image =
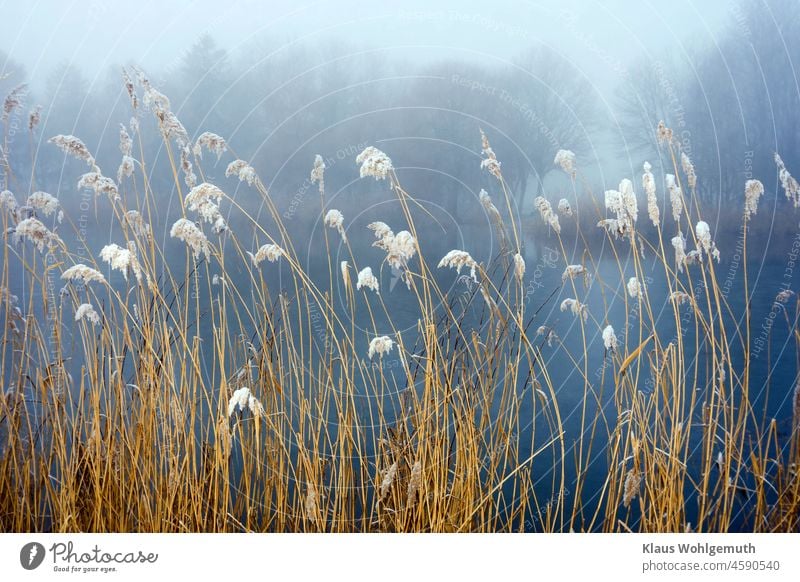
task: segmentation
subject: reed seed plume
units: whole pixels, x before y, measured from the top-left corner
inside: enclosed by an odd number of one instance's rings
[[[474,282],[478,283],[477,272],[478,265],[468,252],[454,249],[450,251],[442,258],[438,264],[438,268],[447,268],[456,269],[457,274],[461,274],[461,269],[466,267],[470,269],[470,276]]]
[[[393,340],[389,337],[384,335],[384,336],[375,337],[370,341],[368,353],[368,356],[371,360],[376,353],[381,357],[391,351],[394,345]]]
[[[356,158],[356,163],[360,165],[360,176],[363,178],[369,176],[382,180],[387,178],[393,169],[392,161],[385,153],[372,146],[367,146]]]
[[[79,306],[76,310],[74,318],[75,322],[85,319],[94,325],[98,325],[100,322],[100,317],[91,304],[85,303]]]
[[[577,172],[576,161],[576,154],[570,150],[559,149],[554,159],[554,164],[560,166],[563,171],[572,178],[575,178]]]

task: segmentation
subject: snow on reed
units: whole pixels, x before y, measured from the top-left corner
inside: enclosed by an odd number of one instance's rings
[[[560,166],[563,171],[571,177],[575,179],[576,173],[576,154],[570,150],[559,149],[554,159],[554,164]]]

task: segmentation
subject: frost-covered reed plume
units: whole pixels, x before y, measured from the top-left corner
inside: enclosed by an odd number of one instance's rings
[[[539,196],[534,199],[534,204],[540,213],[543,220],[558,234],[560,234],[560,224],[558,216],[553,210],[549,201],[542,197]]]
[[[258,267],[263,260],[268,260],[270,262],[274,262],[278,261],[280,257],[284,255],[283,249],[274,244],[269,243],[261,246],[254,254],[248,251],[247,253],[255,267]]]
[[[226,141],[220,136],[211,132],[203,132],[197,139],[193,148],[193,154],[202,159],[202,153],[204,148],[213,153],[216,154],[218,161],[228,149]]]
[[[566,216],[573,216],[573,211],[571,205],[567,199],[563,198],[559,200],[557,208],[560,213]]]
[[[395,461],[384,473],[384,475],[380,485],[380,498],[381,500],[385,499],[389,492],[395,480],[398,466],[397,461]]]
[[[374,222],[368,225],[368,228],[373,231],[377,240],[373,244],[373,246],[383,249],[387,254],[385,261],[392,267],[400,271],[403,279],[406,283],[407,287],[411,287],[411,279],[408,269],[408,263],[416,255],[416,241],[411,233],[404,230],[395,234],[387,224],[382,222]]]
[[[587,269],[582,265],[568,265],[562,274],[562,283],[568,279],[573,279],[576,277],[580,276],[587,280],[589,276]]]
[[[15,87],[9,92],[4,101],[2,114],[0,117],[0,121],[7,123],[12,112],[22,106],[24,95],[27,89],[27,84],[20,84]]]
[[[576,163],[576,154],[570,150],[559,149],[554,159],[554,164],[560,166],[563,171],[572,178],[576,177],[577,170]]]
[[[674,175],[672,174],[666,174],[665,179],[666,185],[669,195],[673,219],[677,222],[679,222],[683,209],[683,195],[682,190],[678,184]]]
[[[100,317],[91,304],[85,303],[79,306],[76,310],[74,318],[75,322],[85,319],[94,325],[100,324]]]
[[[702,252],[705,252],[706,255],[714,259],[718,262],[720,261],[720,253],[711,237],[710,228],[706,222],[701,220],[697,224],[695,228],[695,232],[698,244],[698,251],[700,254],[700,260],[702,260]]]
[[[98,173],[101,171],[97,168],[94,156],[89,151],[87,147],[82,140],[72,135],[56,135],[47,141],[53,144],[60,148],[64,153],[72,157],[85,161],[88,165],[92,167],[92,171]]]
[[[638,205],[632,182],[628,179],[624,179],[620,182],[619,190],[607,190],[605,193],[605,205],[606,209],[615,214],[615,218],[603,222],[600,224],[619,236],[632,236],[633,230],[638,217]]]
[[[19,205],[14,195],[11,191],[7,190],[3,190],[0,194],[0,211],[5,211],[9,213],[13,217],[11,218],[16,218],[17,212],[19,208]]]
[[[227,225],[219,210],[219,205],[224,195],[223,191],[211,184],[205,182],[193,187],[186,196],[185,201],[186,206],[189,211],[197,212],[204,221],[212,225],[214,232],[219,234],[227,230]]]
[[[91,282],[105,283],[106,281],[104,276],[96,270],[83,264],[77,264],[63,271],[61,278],[68,281],[79,281],[85,285]]]
[[[226,169],[225,176],[227,177],[236,176],[241,181],[246,181],[251,186],[255,184],[258,178],[255,169],[243,160],[237,159],[229,164]]]
[[[631,277],[627,283],[627,291],[630,297],[635,299],[642,297],[642,287],[639,281],[636,277]]]
[[[609,351],[616,352],[618,347],[618,340],[614,330],[611,325],[607,325],[602,332],[602,336],[604,344],[605,349]]]
[[[671,239],[671,243],[675,250],[675,260],[678,271],[682,272],[687,259],[686,250],[686,240],[682,233],[679,231],[677,235]]]
[[[77,185],[79,189],[86,189],[93,190],[96,195],[105,194],[112,202],[120,199],[117,185],[112,179],[102,175],[99,171],[94,171],[83,174],[79,180]]]
[[[460,274],[462,268],[470,268],[470,276],[474,282],[478,283],[477,272],[478,265],[468,252],[454,249],[450,251],[442,258],[438,264],[438,268],[455,268],[457,273]]]
[[[800,207],[800,185],[794,177],[787,170],[783,161],[777,152],[774,155],[775,162],[779,171],[779,178],[787,199],[791,200],[795,208]]]
[[[326,168],[326,165],[321,155],[316,154],[314,164],[310,174],[311,183],[317,183],[320,194],[324,194],[324,172]]]
[[[751,217],[757,214],[758,201],[764,192],[764,185],[758,180],[751,180],[746,180],[745,187],[745,203],[744,218],[747,222]]]
[[[489,143],[489,141],[482,129],[480,130],[482,149],[482,153],[484,158],[481,162],[481,168],[487,171],[499,180],[502,180],[502,176],[500,168],[501,164],[498,160],[494,152]]]
[[[367,146],[356,158],[356,163],[361,165],[360,170],[360,176],[363,178],[368,176],[372,176],[376,179],[386,179],[389,175],[393,168],[391,159],[383,152],[372,146]]]
[[[343,223],[344,223],[344,216],[338,209],[331,209],[325,214],[324,221],[325,225],[331,228],[335,228],[339,233],[345,243],[347,242],[347,239]]]
[[[681,156],[680,154],[682,168],[687,179],[687,183],[690,189],[694,189],[696,187],[697,177],[695,173],[695,169],[689,157],[685,152],[681,152]]]
[[[257,398],[252,394],[249,387],[242,387],[234,391],[229,400],[227,411],[229,417],[231,417],[237,409],[241,412],[249,409],[253,416],[258,418],[263,416],[264,412],[264,408]]]
[[[187,244],[192,251],[195,259],[199,258],[202,253],[207,259],[210,255],[211,249],[210,244],[204,233],[192,222],[184,218],[180,218],[172,226],[170,232],[171,238],[176,238]]]
[[[45,216],[56,214],[57,220],[60,224],[62,222],[64,214],[60,207],[59,200],[47,192],[38,191],[31,194],[27,200],[27,205],[39,211]]]
[[[523,281],[526,269],[526,265],[524,259],[520,253],[516,253],[514,256],[514,261],[515,275],[517,279],[521,282]]]
[[[582,317],[585,322],[588,318],[588,310],[587,306],[576,299],[570,298],[566,298],[561,302],[560,309],[562,312],[571,311],[574,315]]]
[[[372,359],[376,353],[382,357],[392,349],[394,345],[393,340],[387,335],[376,337],[370,341],[368,353],[369,358]]]
[[[25,240],[32,242],[39,252],[43,253],[46,247],[51,252],[55,247],[63,244],[61,240],[56,234],[52,232],[40,221],[37,218],[31,217],[20,221],[14,229],[13,236],[15,243]]]
[[[651,171],[651,164],[645,160],[643,166],[642,185],[646,195],[648,216],[654,227],[658,227],[660,223],[660,211],[657,198],[656,186],[654,177]]]
[[[357,283],[356,287],[358,291],[363,287],[372,290],[377,293],[379,293],[379,283],[377,279],[374,275],[370,267],[366,267],[358,273]],[[346,274],[346,271],[342,272]]]

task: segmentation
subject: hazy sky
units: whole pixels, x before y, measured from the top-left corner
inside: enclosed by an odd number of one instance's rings
[[[1,0],[0,48],[25,65],[33,88],[41,87],[52,66],[67,61],[79,65],[88,78],[105,74],[109,66],[133,61],[153,72],[173,65],[200,34],[207,31],[236,58],[254,38],[269,38],[276,42],[311,41],[333,37],[386,50],[388,54],[421,60],[454,55],[466,58],[506,59],[538,41],[552,46],[570,57],[601,89],[614,85],[632,59],[644,53],[661,60],[667,52],[682,52],[683,42],[713,42],[718,27],[732,17],[733,1],[666,0],[658,1],[611,0],[600,2],[581,0],[493,0],[489,2],[416,0],[382,1],[229,0],[224,2],[205,0],[78,1],[44,0]]]

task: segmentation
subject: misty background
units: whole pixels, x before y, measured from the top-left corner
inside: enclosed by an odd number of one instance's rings
[[[169,12],[156,2],[4,3],[0,39],[0,93],[26,82],[25,107],[42,106],[42,122],[33,142],[39,187],[60,195],[73,187],[62,179],[63,156],[45,139],[62,132],[82,138],[105,167],[116,167],[118,128],[132,113],[119,75],[122,66],[139,65],[172,103],[172,108],[193,137],[210,130],[225,137],[237,156],[250,161],[270,188],[279,207],[302,221],[303,186],[316,153],[329,160],[328,182],[343,188],[358,174],[353,158],[364,145],[375,144],[391,156],[408,191],[434,202],[458,222],[479,216],[476,195],[490,178],[479,170],[479,127],[486,131],[523,215],[532,213],[532,198],[542,193],[557,197],[571,186],[552,161],[557,149],[572,149],[591,188],[599,193],[629,176],[638,184],[644,159],[670,173],[673,162],[659,158],[654,129],[662,118],[673,129],[695,165],[707,211],[725,214],[725,201],[741,201],[744,180],[758,176],[767,186],[767,205],[778,191],[772,153],[779,152],[790,169],[797,164],[797,109],[800,93],[792,59],[800,43],[797,3],[790,0],[691,2],[536,2],[363,4],[356,2],[232,2],[224,4],[187,0],[170,4]],[[6,148],[19,176],[30,175],[30,146],[23,117]],[[150,131],[150,146],[159,148],[159,135]]]

